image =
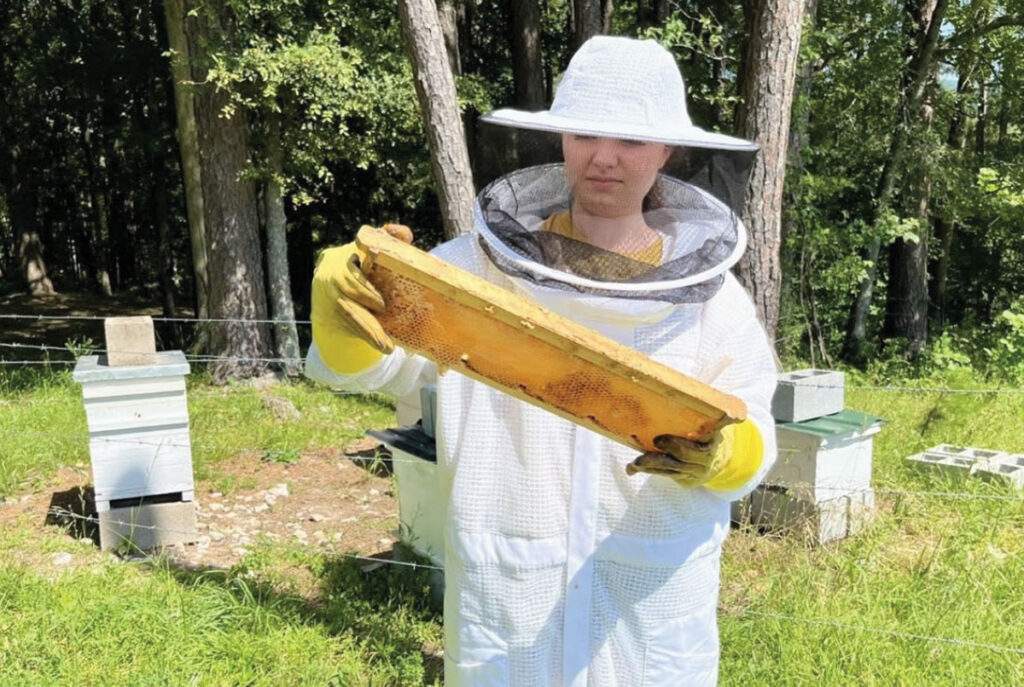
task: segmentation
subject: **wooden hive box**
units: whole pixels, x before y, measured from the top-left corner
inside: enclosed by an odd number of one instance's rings
[[[653,439],[660,434],[674,434],[697,440],[719,428],[745,419],[746,407],[740,399],[718,391],[551,311],[372,228],[363,228],[356,239],[367,255],[362,268],[388,305],[379,318],[384,330],[399,344],[436,362],[441,371],[450,368],[639,450],[656,451]]]

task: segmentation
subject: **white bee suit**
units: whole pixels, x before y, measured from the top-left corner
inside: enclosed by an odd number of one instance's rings
[[[463,236],[436,248],[434,255],[522,295],[676,369],[743,399],[764,440],[765,456],[758,475],[730,494],[681,486],[664,476],[627,475],[626,468],[638,452],[450,370],[438,376],[434,364],[399,349],[360,374],[341,376],[328,369],[313,346],[305,372],[314,379],[348,390],[381,390],[403,395],[437,378],[437,455],[442,484],[438,504],[446,504],[445,684],[478,687],[608,686],[651,687],[716,684],[718,663],[717,606],[721,546],[729,530],[729,502],[751,490],[775,460],[774,426],[769,410],[775,383],[775,360],[748,296],[723,264],[724,282],[709,300],[695,303],[672,303],[582,294],[542,285],[501,272],[481,246],[481,236]]]

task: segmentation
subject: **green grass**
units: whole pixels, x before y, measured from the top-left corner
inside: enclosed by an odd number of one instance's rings
[[[884,417],[887,422],[875,440],[873,484],[879,491],[879,514],[867,531],[851,539],[814,548],[795,537],[765,536],[743,529],[732,534],[723,564],[722,684],[865,685],[1004,685],[1024,683],[1024,655],[891,635],[887,631],[1024,649],[1024,501],[969,499],[883,492],[951,492],[1008,497],[1022,496],[1001,485],[912,469],[902,458],[942,442],[1024,452],[1024,394],[949,394],[871,390],[847,391],[847,406]],[[839,624],[843,627],[768,617],[773,615]]]
[[[110,558],[48,580],[23,567],[0,568],[0,667],[4,685],[329,685],[383,685],[438,684],[436,670],[422,660],[420,648],[425,642],[440,643],[440,626],[428,602],[425,571],[394,567],[364,575],[353,560],[260,549],[249,558],[259,565],[244,564],[230,571],[188,572],[167,567],[120,563]],[[265,569],[286,564],[301,565],[315,574],[315,601],[291,591],[278,574],[275,585],[263,580]]]
[[[394,420],[394,405],[384,396],[338,395],[306,382],[276,385],[263,393],[243,384],[214,387],[197,378],[189,380],[188,397],[194,470],[196,479],[211,479],[222,492],[249,486],[235,474],[218,471],[218,464],[224,459],[241,455],[257,459],[291,462],[307,451],[342,448],[353,439],[363,436],[367,428],[384,426]],[[41,479],[63,465],[89,468],[88,435],[80,388],[68,373],[31,370],[0,376],[0,498],[36,479]],[[288,399],[300,413],[299,420],[283,420],[263,405],[261,398],[268,395]]]
[[[1024,500],[952,499],[919,492],[952,492],[1003,497],[1021,496],[1002,485],[913,470],[903,463],[904,456],[942,442],[1024,452],[1024,394],[947,395],[849,389],[846,405],[887,419],[875,442],[874,486],[879,489],[877,517],[863,534],[816,548],[799,538],[735,530],[725,546],[720,623],[723,685],[1024,685],[1024,655],[913,638],[917,635],[1016,648],[1024,646]],[[366,574],[352,560],[260,544],[233,570],[196,573],[118,561],[52,527],[41,542],[32,527],[7,522],[0,532],[0,609],[0,671],[6,684],[202,684],[417,685],[438,683],[436,668],[420,654],[423,643],[440,644],[440,618],[428,605],[424,573],[395,566]],[[389,403],[377,398],[338,397],[304,383],[273,388],[269,393],[290,399],[303,417],[283,422],[260,404],[259,393],[246,387],[210,387],[195,381],[189,390],[197,472],[232,488],[234,479],[217,468],[244,448],[256,458],[288,460],[293,452],[335,446],[393,418]],[[80,399],[74,383],[53,374],[16,383],[0,380],[0,407],[0,493],[20,492],[65,463],[88,464]],[[86,562],[64,572],[44,564],[55,551],[72,551]],[[27,550],[38,553],[35,562],[18,556]]]

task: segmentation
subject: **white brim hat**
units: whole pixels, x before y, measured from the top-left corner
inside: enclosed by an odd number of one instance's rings
[[[514,128],[655,142],[673,145],[726,150],[751,151],[759,149],[757,144],[743,139],[707,131],[693,125],[687,112],[684,82],[672,55],[655,41],[596,35],[583,44],[571,60],[559,84],[550,110],[532,112],[508,108],[499,109],[481,117],[481,121]]]

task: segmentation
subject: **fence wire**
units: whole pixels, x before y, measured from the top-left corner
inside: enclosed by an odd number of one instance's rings
[[[811,618],[745,609],[738,611],[719,607],[720,612],[729,617],[788,622],[831,628],[847,632],[873,634],[901,640],[926,642],[1024,656],[1024,648],[981,642],[955,637],[941,637]],[[894,497],[1023,503],[1024,495],[898,489],[880,485],[866,486],[860,483],[831,482],[818,484],[807,482],[777,482],[763,483],[766,488],[842,491],[843,495],[866,493]],[[45,439],[138,444],[143,446],[184,448],[257,454],[262,456],[293,455],[297,449],[233,446],[199,442],[175,443],[132,438],[94,437],[87,433],[30,432],[0,429],[0,433],[40,437]],[[815,385],[819,389],[863,390],[909,394],[1024,394],[1023,388],[962,388],[904,385]],[[152,317],[154,322],[197,324],[214,323],[289,325],[310,325],[309,320],[283,320],[265,319]],[[331,551],[331,555],[377,565],[396,565],[415,569],[444,570],[436,565]],[[188,354],[186,360],[201,363],[224,361],[295,364],[297,359],[279,358]],[[55,321],[104,321],[106,316],[23,315],[0,314],[0,320]],[[0,342],[0,348],[40,351],[44,353],[59,352],[75,355],[66,347],[16,342]],[[1,366],[58,365],[74,365],[77,360],[0,360]],[[48,511],[51,516],[99,524],[100,518],[54,507]],[[162,527],[105,519],[111,525],[159,530],[170,534],[193,535],[197,532],[184,532]],[[420,458],[405,459],[392,455],[381,460],[386,463],[424,464]],[[0,399],[0,403],[24,403],[19,399]],[[340,395],[366,396],[358,392],[334,392]],[[783,449],[779,453],[800,453],[797,449]],[[110,353],[105,349],[94,349],[94,353]],[[297,451],[314,451],[316,446]],[[223,394],[204,394],[209,398]]]
[[[131,437],[94,436],[87,432],[38,432],[0,428],[0,435],[14,435],[52,441],[66,441],[96,444],[135,445],[154,449],[158,452],[161,448],[198,449],[211,452],[230,452],[243,455],[259,455],[271,460],[276,456],[288,456],[332,448],[321,446],[290,448],[228,445],[198,441],[177,441]],[[764,488],[792,491],[796,495],[817,491],[827,492],[838,497],[862,493],[900,497],[977,501],[1024,503],[1024,494],[996,494],[950,491],[908,490],[876,485],[866,485],[859,481],[830,480],[818,482],[796,481],[771,481],[761,483]],[[424,458],[400,458],[393,449],[390,454],[376,457],[384,463],[424,465]],[[361,452],[344,453],[345,457],[356,462],[372,462],[374,458],[364,457]],[[798,449],[781,448],[778,452],[783,455],[805,453]],[[339,438],[339,444],[344,443],[349,438]],[[177,431],[189,431],[186,426]]]
[[[856,625],[832,620],[812,618],[746,609],[738,611],[720,606],[717,611],[727,617],[782,621],[831,628],[849,632],[874,634],[895,639],[944,644],[961,648],[976,649],[999,653],[1006,653],[1024,656],[1024,647],[1016,647],[976,641],[957,637],[945,637],[906,632],[884,628]],[[331,550],[328,555],[375,565],[392,565],[415,569],[435,570],[443,572],[444,568],[433,564],[374,557]],[[157,526],[144,525],[114,518],[104,518],[104,524],[129,529],[142,529],[189,537],[196,536],[197,532]],[[54,507],[47,512],[52,517],[67,518],[101,525],[101,518],[82,514],[66,509]],[[294,548],[263,541],[262,546],[284,550]]]
[[[905,385],[829,384],[814,383],[809,385],[816,389],[881,391],[882,392],[905,393],[966,394],[977,395],[1024,395],[1024,387],[987,387],[965,388]],[[207,363],[214,362],[264,362],[270,364],[301,364],[304,358],[257,357],[199,354],[184,354],[186,359],[191,362]],[[48,353],[57,352],[73,355],[76,353],[66,347],[43,344],[28,344],[20,342],[0,342],[0,348],[31,350]],[[73,360],[0,360],[0,365],[72,365],[77,363],[77,358]],[[135,352],[101,348],[90,348],[91,354],[108,354],[112,352]]]

